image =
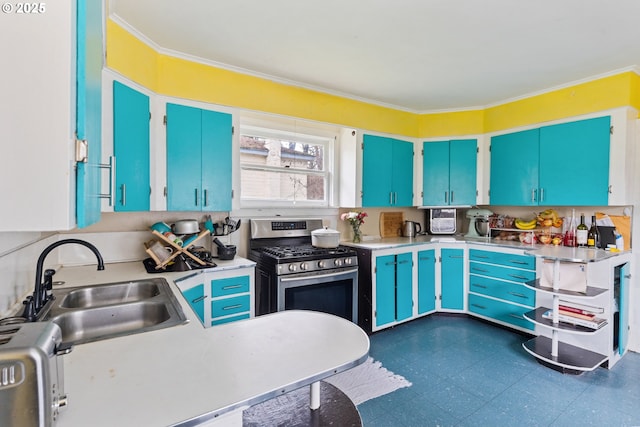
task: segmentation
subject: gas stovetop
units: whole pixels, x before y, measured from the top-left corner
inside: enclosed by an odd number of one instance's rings
[[[269,256],[280,259],[287,259],[304,257],[309,259],[322,258],[329,258],[350,255],[354,253],[353,249],[347,247],[327,248],[319,248],[302,244],[304,245],[288,246],[270,246],[262,248],[263,253]]]

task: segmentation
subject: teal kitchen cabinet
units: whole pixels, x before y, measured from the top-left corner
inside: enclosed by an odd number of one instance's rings
[[[536,261],[534,256],[524,255],[524,251],[508,250],[489,250],[469,248],[469,284],[468,307],[470,313],[494,322],[528,332],[535,329],[534,324],[524,319],[524,313],[528,312],[535,308],[536,300],[536,292],[524,284],[536,279]]]
[[[167,211],[230,211],[231,207],[232,116],[228,114],[181,105],[168,103],[166,120],[167,134]]]
[[[418,315],[420,315],[435,311],[436,279],[435,271],[436,259],[435,249],[429,249],[427,250],[422,250],[417,253],[418,277]]]
[[[448,206],[475,205],[477,196],[477,157],[478,147],[476,138],[466,140],[459,140],[428,142],[423,142],[423,206]]]
[[[0,140],[4,142],[2,157],[3,162],[0,192],[13,208],[3,210],[0,231],[58,231],[88,226],[100,219],[100,169],[102,104],[101,100],[103,57],[103,17],[102,2],[98,0],[79,0],[51,4],[39,3],[24,3],[25,9],[29,5],[30,14],[16,14],[15,4],[13,14],[3,14],[0,36],[5,42],[2,53],[4,65],[0,85],[3,101],[0,105]],[[74,143],[79,149],[76,157]]]
[[[369,207],[409,206],[413,206],[413,143],[386,137],[367,135],[363,135],[362,195],[362,207]]]
[[[150,114],[150,106],[149,97],[119,82],[113,81],[113,137],[115,164],[115,178],[114,211],[119,212],[150,211],[150,130],[149,126]]]
[[[490,203],[496,205],[531,206],[544,205],[560,206],[585,205],[607,205],[609,190],[610,116],[554,125],[492,137],[491,144]]]
[[[441,287],[440,308],[446,311],[453,310],[457,311],[464,310],[464,250],[460,249],[442,248],[440,256],[441,266]]]
[[[412,252],[404,253],[375,256],[375,327],[377,328],[412,318],[413,312]]]
[[[255,311],[253,303],[254,294],[255,269],[253,264],[220,271],[203,270],[175,281],[183,296],[205,328],[249,318],[254,316]]]

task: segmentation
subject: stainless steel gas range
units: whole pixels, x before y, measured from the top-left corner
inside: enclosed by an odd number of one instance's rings
[[[256,315],[260,315],[290,309],[306,309],[334,314],[357,323],[358,287],[357,253],[351,248],[342,245],[335,248],[319,248],[312,246],[311,231],[322,228],[322,219],[296,219],[274,218],[272,219],[255,219],[250,221],[249,259],[256,261],[255,300]]]

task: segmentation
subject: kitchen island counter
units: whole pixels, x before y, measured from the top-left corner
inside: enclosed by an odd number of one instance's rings
[[[208,328],[203,327],[172,281],[192,272],[147,274],[141,263],[108,264],[104,272],[96,271],[94,266],[60,268],[54,279],[65,281],[64,286],[76,286],[162,276],[166,278],[180,302],[189,322],[183,325],[75,346],[70,354],[64,355],[65,387],[69,402],[58,418],[58,427],[93,426],[139,426],[196,425],[215,421],[241,423],[241,411],[252,405],[301,387],[362,363],[368,355],[369,343],[367,335],[356,325],[337,316],[307,311],[286,311]],[[233,268],[249,261],[237,258],[230,262],[220,262],[218,268]]]

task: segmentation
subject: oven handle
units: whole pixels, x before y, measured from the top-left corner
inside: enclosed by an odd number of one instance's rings
[[[306,278],[322,278],[320,279],[326,278],[345,275],[345,274],[349,274],[358,271],[358,267],[350,269],[344,269],[334,273],[322,274],[306,276],[297,275],[294,277],[286,276],[288,277],[280,277],[279,281],[284,282],[297,281]]]

